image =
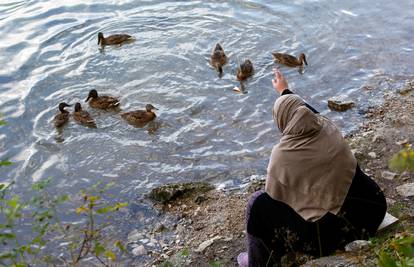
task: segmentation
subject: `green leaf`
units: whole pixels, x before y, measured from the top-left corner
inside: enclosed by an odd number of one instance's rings
[[[99,214],[104,214],[109,212],[112,211],[113,207],[114,206],[109,205],[98,209],[96,212]]]
[[[108,183],[107,183],[103,189],[105,191],[113,187],[115,184],[114,182],[110,182]]]
[[[51,177],[48,178],[42,181],[37,182],[32,185],[32,189],[36,191],[41,191],[49,185],[52,179]]]
[[[88,212],[88,209],[84,206],[83,205],[79,207],[76,209],[76,212],[77,214],[86,213]]]
[[[1,160],[0,162],[0,166],[9,166],[13,165],[13,162],[5,160]]]
[[[183,257],[188,257],[189,255],[189,251],[188,247],[183,248],[180,252],[180,256]]]
[[[128,203],[126,202],[119,202],[115,204],[114,210],[119,210],[121,208],[128,206]]]
[[[20,199],[19,196],[15,195],[12,198],[12,199],[6,201],[6,204],[12,208],[14,209],[18,208],[20,203]]]
[[[11,252],[4,252],[0,253],[0,260],[11,259],[15,258],[16,256],[16,254]]]
[[[414,149],[407,149],[409,148],[402,150],[394,155],[389,162],[389,164],[390,168],[401,171],[410,170],[408,171],[414,172]]]
[[[209,262],[209,265],[207,266],[212,267],[225,267],[225,266],[222,262],[218,261],[212,261],[214,262]]]
[[[0,120],[0,126],[6,125],[8,123],[6,121],[2,120]]]
[[[122,242],[118,240],[118,241],[115,242],[114,245],[116,247],[122,252],[125,252],[123,253],[127,252],[127,249],[123,246]]]
[[[55,201],[59,204],[60,204],[69,200],[70,200],[70,199],[69,195],[65,194],[63,195],[61,195],[57,197]]]
[[[115,253],[114,253],[110,250],[106,250],[104,254],[104,256],[108,258],[113,261],[117,260],[116,259],[116,257]]]
[[[95,255],[98,257],[103,253],[105,252],[105,248],[102,244],[97,241],[96,241],[94,245],[94,246],[93,250]]]
[[[174,264],[171,262],[167,260],[163,262],[158,265],[158,267],[174,267]]]
[[[378,263],[380,267],[398,267],[398,266],[394,260],[384,251],[382,251],[379,255]]]
[[[0,233],[0,240],[5,239],[13,239],[17,236],[15,234],[11,233]]]

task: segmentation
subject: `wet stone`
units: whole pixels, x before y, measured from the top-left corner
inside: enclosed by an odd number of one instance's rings
[[[355,106],[355,103],[352,101],[343,96],[337,96],[339,97],[335,97],[328,99],[328,106],[331,110],[340,111],[345,111]]]
[[[148,197],[153,200],[164,204],[177,198],[185,194],[194,194],[203,193],[214,189],[214,186],[207,183],[201,182],[197,182],[193,183],[189,183],[171,184],[165,185],[152,189]]]

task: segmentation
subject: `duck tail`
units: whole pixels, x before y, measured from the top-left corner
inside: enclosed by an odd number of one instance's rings
[[[221,65],[218,66],[218,71],[221,76],[223,74],[223,70]]]

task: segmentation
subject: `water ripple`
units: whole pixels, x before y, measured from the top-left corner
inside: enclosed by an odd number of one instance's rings
[[[413,43],[412,31],[414,3],[408,0],[400,1],[398,5],[382,0],[375,4],[317,0],[313,1],[195,1],[185,2],[163,1],[114,1],[86,3],[78,0],[68,2],[34,1],[8,1],[0,3],[0,33],[3,41],[0,45],[0,110],[9,124],[3,127],[0,139],[1,155],[16,162],[14,170],[0,169],[0,177],[5,180],[15,179],[22,188],[28,188],[32,181],[51,176],[60,179],[56,191],[77,192],[82,185],[95,183],[99,178],[118,180],[119,191],[129,197],[140,195],[153,186],[172,181],[205,180],[219,183],[227,181],[241,181],[247,176],[265,173],[270,151],[279,138],[272,120],[271,109],[276,96],[270,85],[274,65],[270,52],[279,51],[298,55],[301,51],[307,54],[309,66],[302,76],[294,69],[281,68],[287,77],[293,90],[301,95],[324,114],[331,117],[347,132],[361,120],[356,111],[339,114],[327,110],[326,99],[337,94],[344,94],[358,100],[358,106],[375,100],[375,96],[369,99],[358,89],[379,73],[406,75],[411,74]],[[157,121],[142,128],[131,127],[121,119],[119,113],[91,110],[84,101],[90,89],[120,97],[123,110],[142,109],[148,102],[159,108]],[[58,103],[63,101],[74,103],[80,101],[96,120],[99,129],[88,129],[71,121],[61,134],[54,131],[51,121],[57,110]],[[249,57],[256,68],[255,76],[246,83],[247,95],[234,94],[232,88],[238,85],[235,75],[238,64]],[[137,37],[135,42],[118,47],[108,47],[101,51],[97,45],[97,34],[100,30],[106,34],[124,32]],[[209,53],[216,42],[222,43],[229,57],[229,64],[224,67],[224,74],[221,79],[209,64]],[[383,94],[380,89],[376,96]]]

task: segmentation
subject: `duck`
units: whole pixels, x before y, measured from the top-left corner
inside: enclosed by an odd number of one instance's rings
[[[126,42],[134,40],[135,39],[131,36],[127,34],[116,34],[105,37],[104,36],[102,32],[99,32],[98,35],[98,45],[104,46],[107,45],[121,45]]]
[[[109,109],[118,107],[120,103],[118,98],[111,96],[107,95],[103,95],[99,96],[97,91],[93,89],[94,90],[90,90],[87,98],[85,102],[89,101],[89,105],[93,108],[102,109]]]
[[[63,102],[58,105],[58,108],[60,112],[60,113],[56,115],[55,116],[53,120],[54,125],[56,128],[60,128],[64,126],[69,120],[70,114],[66,109],[65,111],[65,107],[69,107],[72,106],[64,102]]]
[[[298,58],[295,57],[291,55],[287,54],[272,52],[272,55],[277,62],[279,63],[289,67],[301,67],[304,65],[302,64],[308,65],[306,59],[306,57],[304,53],[300,53]]]
[[[211,55],[211,59],[210,62],[213,67],[219,72],[219,75],[222,75],[223,71],[222,66],[223,66],[227,63],[228,59],[222,47],[219,43],[217,43],[214,48]]]
[[[147,123],[155,119],[156,115],[153,110],[159,110],[156,108],[151,104],[148,104],[145,106],[146,110],[139,110],[128,112],[121,114],[121,117],[125,120],[130,124],[134,125],[138,125]]]
[[[237,78],[239,81],[243,81],[250,77],[254,74],[254,70],[252,62],[248,59],[246,59],[239,67],[237,70]]]
[[[75,105],[73,115],[74,120],[83,125],[88,126],[86,127],[96,128],[96,124],[94,120],[88,112],[82,109],[81,105],[78,101]]]

